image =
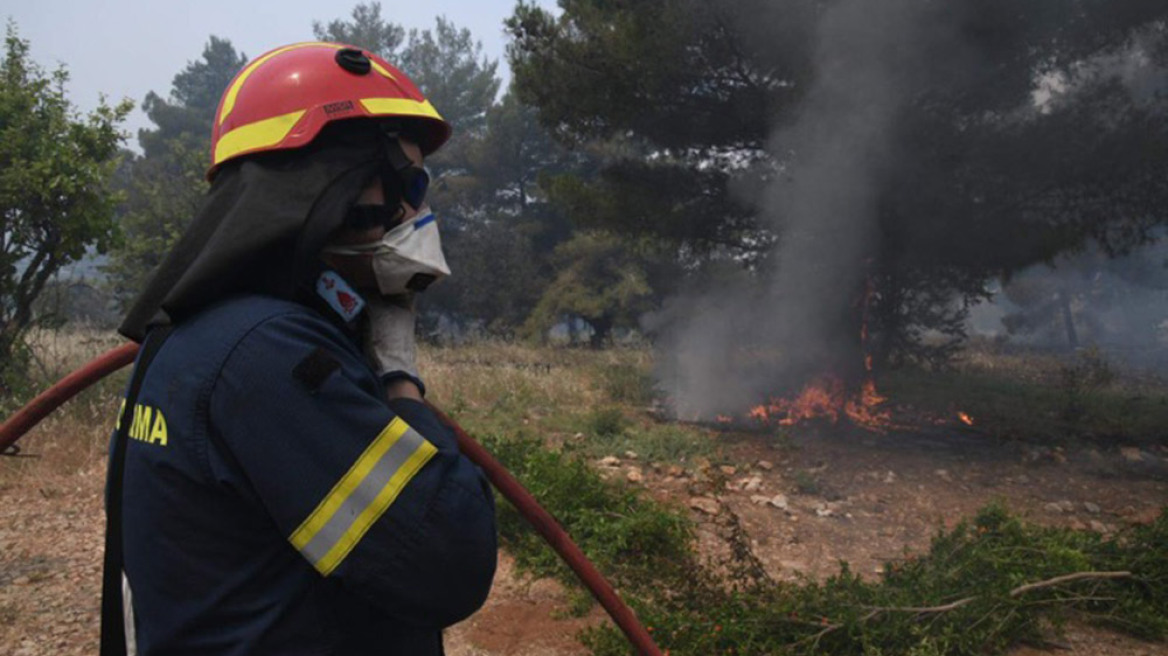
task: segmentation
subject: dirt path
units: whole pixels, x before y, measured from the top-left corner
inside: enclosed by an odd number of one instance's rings
[[[1068,452],[1000,441],[976,433],[953,430],[926,434],[884,434],[806,431],[797,433],[790,442],[777,449],[762,435],[749,435],[728,447],[731,462],[752,463],[729,474],[719,471],[726,483],[715,497],[738,514],[772,576],[789,579],[801,574],[821,577],[836,572],[839,560],[847,560],[859,574],[877,574],[883,562],[900,558],[905,551],[922,552],[940,525],[949,528],[991,502],[1000,501],[1029,521],[1109,533],[1128,523],[1151,521],[1168,498],[1168,452],[1076,450]],[[692,478],[663,477],[660,481],[649,479],[648,486],[665,488],[673,496],[704,491]],[[787,497],[787,510],[760,501],[777,494]],[[768,471],[758,465],[769,460],[773,465]]]
[[[101,561],[104,527],[102,494],[105,474],[104,463],[96,463],[68,477],[54,473],[51,459],[35,463],[18,477],[0,478],[0,532],[0,654],[7,656],[92,656],[97,650],[99,633]],[[516,577],[511,559],[503,553],[491,596],[484,608],[472,618],[448,631],[446,642],[449,656],[574,656],[587,653],[573,637],[582,627],[602,619],[596,611],[584,619],[556,619],[567,614],[567,596],[560,585],[550,580],[528,581]]]
[[[1005,500],[1014,511],[1036,522],[1112,531],[1127,523],[1147,521],[1168,501],[1168,452],[1077,451],[1069,453],[998,442],[975,433],[879,436],[806,430],[778,449],[763,435],[724,435],[730,461],[750,464],[729,469],[697,466],[685,473],[624,458],[607,475],[624,477],[633,465],[644,471],[643,483],[653,495],[689,505],[694,499],[711,501],[693,504],[703,551],[715,553],[724,547],[714,526],[720,513],[736,513],[770,574],[781,579],[834,573],[839,559],[848,560],[859,573],[875,576],[881,563],[909,551],[922,552],[938,526],[950,526],[992,500]],[[0,471],[0,654],[19,656],[93,654],[97,645],[104,466],[98,458],[74,474],[60,475],[50,453],[44,458],[24,463],[18,475],[6,461]],[[491,598],[480,613],[449,631],[447,642],[451,656],[574,656],[586,653],[572,637],[582,627],[602,619],[598,610],[583,619],[563,619],[567,606],[565,591],[551,581],[520,581],[504,554]],[[1146,643],[1087,628],[1071,627],[1059,652],[1073,656],[1168,656],[1168,645]],[[1021,648],[1012,656],[1038,656],[1034,648]]]

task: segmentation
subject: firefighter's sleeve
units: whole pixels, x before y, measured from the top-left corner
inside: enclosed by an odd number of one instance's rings
[[[290,545],[323,577],[331,577],[400,620],[426,627],[444,627],[467,617],[484,603],[494,574],[497,550],[493,496],[480,470],[458,451],[455,438],[423,403],[402,399],[386,402],[381,387],[359,353],[335,328],[314,318],[293,315],[269,319],[246,335],[227,359],[209,399],[212,430],[246,477],[249,487]]]

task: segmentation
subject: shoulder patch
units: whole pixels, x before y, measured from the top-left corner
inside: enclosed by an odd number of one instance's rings
[[[316,288],[318,295],[325,300],[327,304],[347,322],[352,321],[359,315],[365,306],[365,300],[337,272],[330,270],[325,270],[318,278]]]
[[[294,367],[292,372],[294,377],[307,388],[310,393],[315,393],[329,376],[341,366],[337,359],[323,348],[318,347]]]

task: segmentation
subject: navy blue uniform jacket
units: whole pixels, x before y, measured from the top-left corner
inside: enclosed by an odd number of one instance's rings
[[[351,335],[309,307],[258,295],[220,302],[178,325],[147,371],[129,431],[124,492],[125,572],[132,598],[132,637],[143,656],[183,655],[250,656],[342,655],[425,656],[442,653],[441,629],[470,615],[484,603],[494,574],[497,547],[492,493],[480,470],[458,452],[454,435],[421,403],[404,399],[390,401]]]

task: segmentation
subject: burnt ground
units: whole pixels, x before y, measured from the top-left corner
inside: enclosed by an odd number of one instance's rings
[[[727,462],[749,463],[732,467],[692,461],[684,468],[649,464],[620,453],[605,461],[606,476],[638,479],[652,496],[686,506],[698,524],[700,550],[714,557],[726,549],[719,526],[729,513],[737,515],[761,561],[775,578],[821,577],[835,572],[842,558],[862,574],[876,576],[883,562],[924,551],[938,527],[951,525],[992,501],[1003,501],[1015,512],[1032,522],[1110,532],[1130,523],[1150,521],[1168,500],[1168,449],[1068,448],[1061,450],[1000,441],[974,431],[947,428],[923,433],[876,433],[807,429],[792,430],[782,441],[764,433],[718,433]],[[49,456],[36,462],[26,461],[20,474],[0,477],[0,655],[94,654],[97,642],[104,467],[99,460],[75,473],[57,473]],[[448,633],[448,651],[454,656],[566,656],[586,653],[572,637],[579,628],[603,619],[596,609],[585,618],[566,618],[568,597],[554,581],[522,579],[504,554],[493,594],[483,610]],[[1147,643],[1088,627],[1072,626],[1052,653],[1080,656],[1168,656],[1168,645]],[[1035,656],[1045,652],[1025,646],[1010,656]]]

